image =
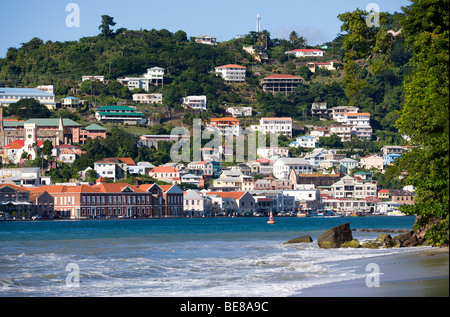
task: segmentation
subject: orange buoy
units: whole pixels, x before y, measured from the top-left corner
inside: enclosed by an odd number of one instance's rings
[[[273,215],[271,211],[269,221],[266,223],[270,224],[274,224],[275,222],[273,218]]]

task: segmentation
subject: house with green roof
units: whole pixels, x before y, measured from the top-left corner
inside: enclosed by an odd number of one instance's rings
[[[97,124],[92,124],[80,130],[80,143],[85,144],[86,140],[89,138],[94,139],[98,137],[106,139],[106,137],[107,129]]]
[[[126,106],[105,106],[98,108],[95,112],[95,116],[98,121],[104,123],[127,124],[143,124],[147,123],[147,119],[142,112],[137,112],[134,108]]]

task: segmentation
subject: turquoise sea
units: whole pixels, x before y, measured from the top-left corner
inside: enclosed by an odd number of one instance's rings
[[[170,219],[65,221],[0,222],[0,297],[51,297],[64,296],[101,297],[105,296],[150,297],[280,297],[295,296],[307,287],[360,278],[350,260],[411,252],[411,248],[393,249],[320,249],[316,242],[319,235],[326,230],[339,224],[349,222],[352,229],[412,229],[415,218],[410,216],[398,217],[379,217],[318,218],[275,217],[276,224],[267,224],[267,217]],[[315,242],[292,245],[283,244],[289,239],[309,234]],[[381,233],[365,232],[355,230],[352,237],[361,241],[375,238]]]

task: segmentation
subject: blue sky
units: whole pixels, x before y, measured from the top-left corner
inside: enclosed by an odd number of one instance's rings
[[[256,15],[260,13],[262,28],[271,32],[272,38],[287,38],[292,30],[307,38],[310,46],[333,40],[340,31],[340,22],[336,15],[359,8],[364,10],[370,2],[377,3],[381,11],[394,12],[401,12],[401,6],[410,5],[410,0],[258,0],[173,0],[169,1],[143,0],[126,1],[108,0],[42,0],[38,1],[24,0],[7,1],[1,0],[0,27],[2,34],[0,38],[0,58],[5,57],[8,47],[19,47],[36,36],[44,41],[68,41],[77,40],[82,37],[98,35],[101,15],[106,14],[112,16],[117,24],[114,28],[124,27],[131,30],[148,29],[166,29],[172,32],[183,30],[189,37],[204,34],[216,36],[219,41],[225,41],[256,30]],[[66,17],[71,13],[66,11],[66,6],[70,3],[76,3],[80,9],[80,27],[66,27]]]

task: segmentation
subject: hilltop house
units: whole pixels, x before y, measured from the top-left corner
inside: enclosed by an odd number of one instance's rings
[[[181,99],[182,106],[186,109],[191,109],[195,110],[206,111],[207,109],[207,97],[203,95],[201,96],[188,96]]]
[[[325,52],[321,50],[317,49],[293,49],[295,50],[291,50],[284,53],[287,54],[293,54],[296,58],[309,57],[323,57]]]
[[[229,64],[225,65],[219,66],[215,68],[215,72],[216,76],[219,76],[223,78],[226,83],[240,83],[245,82],[246,74],[246,67],[234,64]]]
[[[122,84],[130,90],[137,89],[143,89],[148,92],[151,85],[159,87],[164,85],[164,77],[165,69],[158,67],[155,67],[147,69],[147,73],[143,74],[143,76],[139,77],[132,77],[120,78],[116,80]]]
[[[302,77],[288,74],[273,74],[266,77],[261,80],[261,84],[264,92],[270,92],[273,94],[279,93],[288,94],[290,93],[304,81]]]

